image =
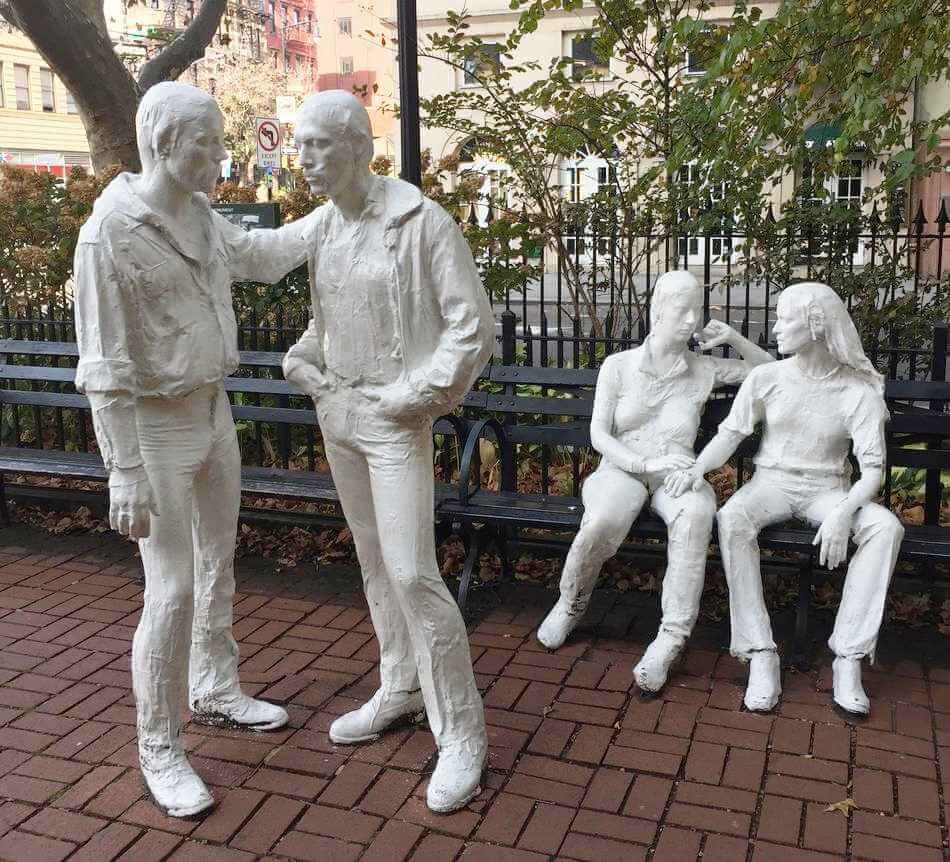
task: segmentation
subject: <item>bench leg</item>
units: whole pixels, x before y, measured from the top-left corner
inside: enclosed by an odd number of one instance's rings
[[[5,492],[5,477],[0,473],[0,516],[2,519],[4,526],[11,526],[11,521],[7,498]]]
[[[511,564],[508,548],[508,528],[503,526],[497,530],[496,540],[501,566],[501,571],[503,579],[514,580],[514,573]]]
[[[466,536],[468,548],[466,558],[460,578],[457,597],[457,602],[464,615],[466,607],[468,592],[474,576],[474,572],[479,561],[482,549],[482,530],[470,527],[466,531]]]
[[[801,558],[799,569],[799,589],[796,610],[796,619],[792,653],[792,663],[799,671],[806,672],[811,668],[808,656],[808,618],[813,577],[813,556],[809,554]]]

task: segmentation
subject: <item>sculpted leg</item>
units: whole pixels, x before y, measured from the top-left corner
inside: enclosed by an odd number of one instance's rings
[[[373,429],[366,431],[370,477],[382,557],[396,603],[402,611],[412,645],[428,721],[439,751],[439,761],[428,785],[427,804],[433,811],[446,812],[462,807],[479,792],[481,774],[487,752],[487,738],[482,701],[475,682],[466,628],[458,607],[445,584],[436,562],[432,509],[433,501],[432,440],[430,428],[426,425],[419,430],[386,433],[386,447],[372,445]]]
[[[884,612],[887,592],[905,530],[894,514],[878,504],[868,502],[857,511],[853,523],[853,539],[857,547],[849,565],[834,628],[828,643],[836,657],[833,664],[833,698],[836,704],[847,712],[862,715],[869,713],[870,705],[861,680],[861,660],[868,656],[873,663],[877,639]],[[820,523],[828,513],[846,494],[842,492],[823,495],[808,508],[805,514],[810,521]]]
[[[560,583],[560,597],[539,628],[537,635],[539,641],[551,650],[560,647],[583,616],[603,564],[614,555],[626,536],[648,496],[647,488],[635,477],[619,469],[601,467],[584,482],[582,493],[585,509],[580,527],[566,557]]]
[[[347,523],[353,535],[362,574],[365,593],[380,651],[380,688],[367,703],[335,720],[329,730],[330,739],[337,744],[351,744],[372,741],[385,729],[402,717],[422,712],[424,708],[412,645],[404,614],[391,587],[383,561],[368,466],[364,455],[342,442],[335,442],[325,433],[326,452]]]
[[[653,496],[652,506],[668,526],[667,565],[662,588],[662,619],[657,637],[650,645],[634,671],[638,686],[645,692],[657,692],[665,685],[671,665],[681,651],[697,620],[704,581],[709,542],[716,505],[715,495],[711,487],[705,482],[700,490],[688,492],[677,498],[672,498],[662,486]]]
[[[195,722],[217,726],[241,727],[259,731],[276,729],[287,723],[288,715],[282,707],[250,697],[241,691],[238,674],[238,648],[232,634],[232,613],[234,590],[234,556],[240,500],[240,452],[226,395],[220,390],[215,401],[214,430],[209,457],[196,477],[193,532],[195,551],[195,602],[190,669],[190,703]]]
[[[140,430],[143,457],[155,493],[160,515],[152,519],[151,535],[139,542],[146,583],[143,612],[132,643],[132,680],[136,703],[139,756],[143,776],[155,804],[170,816],[189,817],[208,809],[215,803],[206,786],[189,765],[179,734],[187,697],[189,655],[194,602],[194,560],[192,542],[193,491],[195,470],[187,439],[176,451],[164,430],[175,430],[173,421],[168,429],[153,424],[148,431]]]
[[[758,534],[763,527],[787,519],[792,513],[792,507],[781,489],[760,470],[751,481],[734,494],[717,515],[721,555],[728,584],[731,626],[731,654],[750,661],[750,673],[745,702],[748,709],[756,711],[770,711],[776,704],[781,692],[781,678],[780,667],[762,587]]]

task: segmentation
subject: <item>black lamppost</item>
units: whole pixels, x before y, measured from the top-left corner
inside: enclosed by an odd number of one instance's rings
[[[421,155],[418,76],[417,25],[416,0],[397,0],[397,28],[401,153],[401,179],[421,187]]]

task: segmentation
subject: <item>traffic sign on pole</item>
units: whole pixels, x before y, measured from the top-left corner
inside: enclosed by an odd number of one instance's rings
[[[257,117],[255,122],[257,145],[257,163],[260,168],[272,168],[280,166],[280,151],[281,139],[280,126],[277,118],[265,118]]]

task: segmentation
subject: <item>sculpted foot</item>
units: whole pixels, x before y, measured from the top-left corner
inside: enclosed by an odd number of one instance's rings
[[[781,692],[781,673],[779,656],[775,650],[762,650],[752,653],[750,661],[749,679],[744,701],[746,708],[751,711],[760,712],[769,712],[776,706]]]
[[[180,746],[169,746],[156,747],[140,746],[140,764],[145,784],[154,804],[167,816],[182,818],[192,818],[212,808],[216,802],[203,781],[193,770]]]
[[[854,658],[836,657],[833,663],[833,699],[836,705],[848,713],[861,716],[869,715],[870,707],[869,699],[863,687],[861,677],[861,658]]]
[[[651,694],[659,692],[666,683],[671,666],[681,653],[683,645],[681,641],[661,630],[655,640],[649,645],[641,660],[634,669],[634,676],[638,686],[643,692]]]
[[[559,599],[542,623],[537,632],[537,639],[541,644],[549,649],[556,649],[563,645],[566,639],[578,622],[581,615],[571,613],[566,601]]]
[[[192,718],[196,723],[218,727],[243,728],[258,731],[274,730],[286,725],[289,719],[288,713],[280,706],[250,697],[242,692],[217,698],[197,701],[192,706]]]
[[[369,701],[359,708],[341,716],[332,723],[329,729],[330,740],[337,744],[353,744],[372,741],[378,738],[381,732],[403,716],[413,715],[425,710],[421,691],[397,692],[386,696],[380,688]]]
[[[445,747],[439,751],[438,762],[429,783],[427,793],[427,807],[435,813],[447,813],[460,809],[477,796],[481,792],[480,781],[487,753],[487,746],[484,741],[476,744],[468,743]]]

